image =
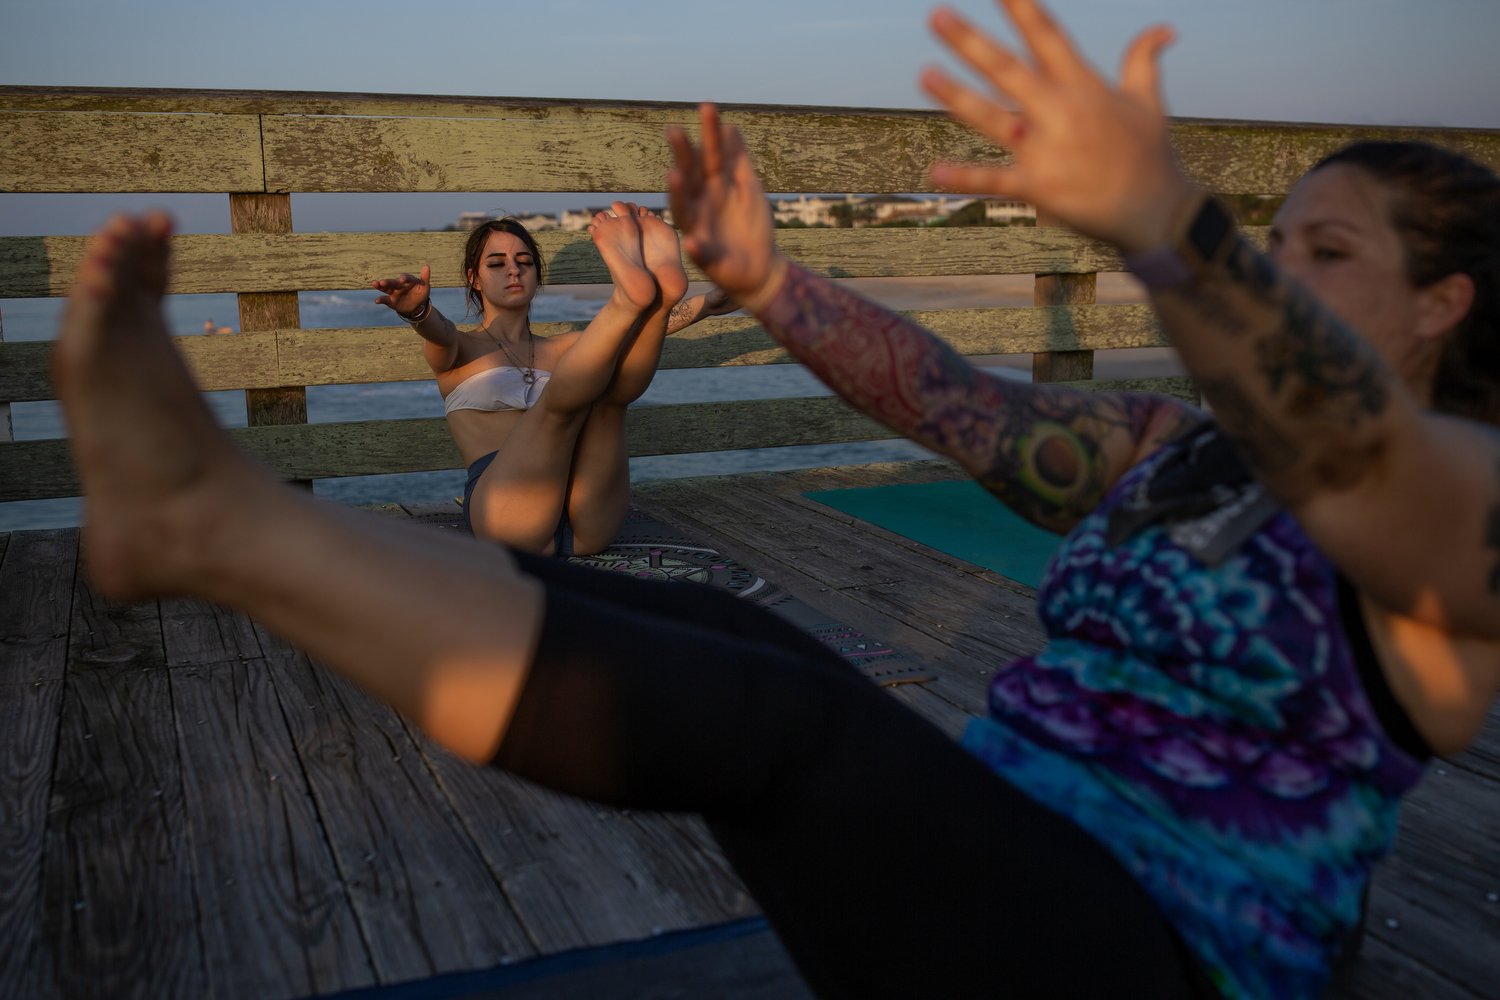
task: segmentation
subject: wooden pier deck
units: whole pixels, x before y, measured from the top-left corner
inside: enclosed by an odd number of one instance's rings
[[[201,603],[175,600],[122,605],[101,600],[79,571],[76,530],[0,533],[0,997],[147,996],[294,997],[437,979],[425,995],[798,997],[803,987],[699,821],[600,808],[546,793],[497,771],[464,767],[397,718],[244,617]],[[841,621],[893,645],[931,670],[934,681],[888,689],[954,735],[982,703],[992,667],[1039,644],[1030,589],[805,499],[804,491],[955,476],[940,462],[651,483],[637,489],[637,502]],[[1399,846],[1374,884],[1363,956],[1340,978],[1339,997],[1500,998],[1500,711],[1474,749],[1437,763],[1408,806]]]

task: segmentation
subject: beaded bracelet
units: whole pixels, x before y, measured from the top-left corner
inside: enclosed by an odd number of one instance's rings
[[[403,320],[414,325],[419,324],[426,319],[431,310],[431,301],[430,296],[419,307],[408,314],[404,313],[397,313]]]

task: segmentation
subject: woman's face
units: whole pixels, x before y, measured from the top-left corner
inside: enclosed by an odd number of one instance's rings
[[[1291,191],[1272,223],[1268,252],[1281,270],[1306,288],[1340,319],[1370,342],[1385,362],[1422,395],[1426,392],[1427,369],[1424,359],[1430,357],[1430,336],[1423,336],[1423,292],[1408,279],[1404,248],[1391,220],[1390,191],[1380,182],[1356,166],[1335,163],[1304,176]]]
[[[502,309],[523,309],[528,307],[538,288],[538,270],[534,256],[523,241],[509,232],[493,231],[488,237],[479,259],[477,271],[470,276],[471,283],[479,292],[487,307]]]

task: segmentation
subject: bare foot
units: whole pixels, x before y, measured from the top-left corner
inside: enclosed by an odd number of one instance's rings
[[[91,577],[106,595],[119,598],[195,592],[194,570],[229,520],[230,507],[254,502],[255,484],[265,477],[231,445],[206,407],[163,323],[160,300],[167,284],[170,219],[159,212],[139,219],[116,216],[92,239],[75,280],[54,353],[54,380],[70,433],[70,443],[86,497],[86,556]]]
[[[639,312],[648,309],[656,302],[658,291],[655,279],[644,263],[641,229],[634,212],[635,206],[616,201],[612,203],[611,211],[597,213],[587,229],[609,271],[614,287],[614,296],[621,304]]]
[[[682,262],[678,231],[644,207],[637,207],[637,217],[642,233],[643,257],[646,268],[651,272],[661,293],[663,306],[668,309],[677,304],[686,292],[688,282]]]

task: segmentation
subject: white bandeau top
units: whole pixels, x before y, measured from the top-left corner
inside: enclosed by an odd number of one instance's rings
[[[532,406],[551,377],[551,372],[534,369],[535,381],[529,385],[525,383],[525,371],[516,367],[502,366],[476,372],[457,385],[444,399],[445,414],[462,409],[474,409],[488,411],[525,410]]]

